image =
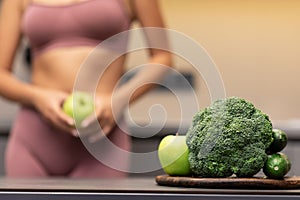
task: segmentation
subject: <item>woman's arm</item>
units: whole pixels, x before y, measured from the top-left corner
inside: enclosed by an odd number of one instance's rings
[[[12,101],[14,101],[24,105],[35,107],[51,124],[61,129],[71,133],[72,130],[73,120],[62,112],[60,106],[65,97],[68,95],[60,91],[49,91],[34,85],[20,81],[12,75],[12,67],[15,56],[17,50],[22,36],[21,31],[21,22],[23,11],[25,6],[23,0],[3,0],[1,8],[0,19],[0,95]]]
[[[123,111],[124,108],[142,96],[154,87],[155,83],[159,83],[164,77],[168,71],[168,69],[171,65],[171,54],[167,51],[153,48],[149,48],[149,60],[135,76],[126,83],[115,90],[112,97],[103,97],[99,99],[98,110],[98,120],[105,135],[109,133],[115,125],[116,121]],[[157,0],[134,0],[132,3],[132,9],[134,17],[140,23],[141,27],[148,27],[165,28],[163,20]],[[158,46],[164,47],[168,47],[166,35],[163,31],[154,32],[145,30],[146,39],[150,46],[160,43]],[[94,118],[92,117],[83,122],[83,126],[87,126],[93,122]],[[93,141],[103,137],[100,135],[95,135],[90,138]]]
[[[4,97],[10,100],[15,101],[28,105],[32,105],[33,99],[35,93],[35,89],[31,85],[23,83],[14,78],[11,73],[14,59],[21,37],[21,31],[20,31],[23,6],[22,0],[3,0],[1,8],[0,23],[0,94]]]
[[[125,84],[117,90],[116,98],[127,100],[131,103],[153,88],[156,84],[147,84],[150,83],[159,83],[164,76],[167,72],[167,68],[171,66],[172,62],[171,58],[171,54],[167,51],[159,49],[149,48],[150,57],[148,63],[146,63],[142,70],[135,75],[129,82]],[[133,6],[132,10],[134,13],[134,18],[136,18],[142,27],[162,28],[156,32],[154,28],[153,30],[145,31],[146,39],[150,46],[158,46],[163,48],[168,49],[168,45],[166,33],[161,31],[165,26],[161,12],[157,0],[134,0],[132,6]]]

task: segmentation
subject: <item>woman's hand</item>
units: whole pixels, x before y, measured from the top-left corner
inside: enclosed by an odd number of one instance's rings
[[[116,126],[117,122],[120,118],[122,116],[123,108],[122,104],[115,99],[114,98],[112,102],[112,96],[110,95],[100,95],[96,97],[95,108],[95,114],[92,115],[83,121],[81,125],[82,125],[82,131],[79,131],[83,137],[88,135],[89,139],[90,142],[94,142],[109,134],[113,129]],[[99,125],[101,128],[100,133],[99,130]]]
[[[62,109],[62,105],[64,101],[69,94],[58,90],[56,90],[38,89],[35,93],[34,100],[33,105],[34,103],[35,108],[39,111],[46,120],[48,122],[53,126],[59,129],[74,135],[75,131],[74,127],[74,120],[69,116],[64,113]]]

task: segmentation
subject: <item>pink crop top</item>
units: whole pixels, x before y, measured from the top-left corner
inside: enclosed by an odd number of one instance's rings
[[[82,45],[89,46],[97,46],[102,41],[116,34],[129,29],[130,24],[130,20],[125,10],[123,0],[87,0],[69,5],[45,5],[32,2],[28,7],[23,18],[22,27],[24,35],[28,37],[34,56],[35,56],[47,50],[58,47],[62,47]]]

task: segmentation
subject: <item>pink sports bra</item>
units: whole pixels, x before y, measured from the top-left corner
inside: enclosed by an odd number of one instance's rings
[[[32,2],[27,8],[23,18],[22,27],[24,35],[28,37],[34,56],[38,55],[47,50],[58,47],[63,47],[80,45],[93,46],[97,46],[102,41],[116,34],[129,29],[130,24],[130,20],[125,10],[123,0],[88,0],[68,5],[60,5],[56,6],[48,5],[44,5]]]

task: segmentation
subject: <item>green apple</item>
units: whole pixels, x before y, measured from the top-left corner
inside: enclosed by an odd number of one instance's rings
[[[187,176],[191,174],[191,171],[188,159],[189,150],[186,144],[186,136],[182,135],[167,135],[160,141],[158,149],[158,155],[160,163],[165,173],[172,176]]]
[[[78,126],[80,126],[81,122],[88,116],[92,114],[94,110],[94,105],[93,96],[88,93],[80,91],[77,91],[73,93],[68,97],[66,98],[63,104],[62,108],[64,112],[75,120],[75,124]]]

